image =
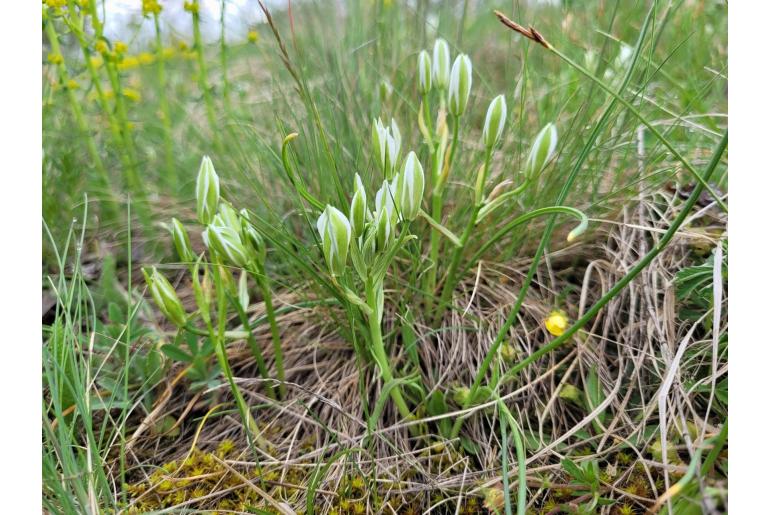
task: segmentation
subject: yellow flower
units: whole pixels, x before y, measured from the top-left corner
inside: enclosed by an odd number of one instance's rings
[[[188,47],[187,43],[183,41],[179,41],[177,44],[177,46],[180,51],[184,51],[188,49]]]
[[[68,89],[78,89],[80,86],[78,82],[75,80],[72,79],[68,80],[66,84]]]
[[[152,54],[147,52],[143,52],[137,55],[137,57],[140,64],[145,65],[149,65],[153,63],[156,57]]]
[[[161,12],[162,8],[157,0],[142,0],[142,11],[144,15],[153,14],[158,14]]]
[[[252,30],[248,32],[247,37],[248,41],[252,43],[256,43],[259,39],[259,35],[257,31],[253,30]]]
[[[139,102],[141,100],[141,96],[140,92],[134,89],[130,88],[124,88],[123,91],[123,95],[128,99],[135,102]]]
[[[118,65],[118,70],[126,70],[134,68],[139,65],[139,61],[136,57],[132,56],[125,56],[122,61]]]
[[[96,69],[100,68],[103,65],[104,61],[102,57],[100,56],[91,56],[90,61],[91,65]]]
[[[45,4],[52,8],[62,8],[67,5],[66,4],[66,0],[45,0]]]
[[[63,62],[63,58],[61,54],[57,53],[49,53],[47,57],[49,63],[56,65],[64,63]]]
[[[569,321],[565,313],[561,310],[553,310],[545,320],[544,324],[549,333],[557,337],[563,334],[568,327]]]
[[[199,6],[197,2],[198,1],[192,0],[194,1],[185,1],[184,4],[184,10],[185,10],[193,14],[197,14],[199,11]]]
[[[105,41],[101,40],[100,40],[95,43],[95,47],[94,47],[96,51],[102,54],[106,53],[109,49],[108,46]]]
[[[128,48],[127,44],[121,41],[116,41],[114,45],[115,52],[119,54],[123,54],[127,52]]]
[[[176,51],[174,47],[166,47],[162,49],[162,55],[164,59],[168,59],[173,57],[174,56]]]

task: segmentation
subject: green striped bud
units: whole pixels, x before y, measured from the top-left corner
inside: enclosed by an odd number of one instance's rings
[[[384,125],[381,120],[378,118],[374,120],[372,132],[373,146],[379,166],[384,175],[388,178],[392,177],[398,161],[401,143],[401,135],[397,124],[393,118],[389,127]]]
[[[497,144],[501,137],[505,124],[507,112],[507,108],[504,95],[499,95],[492,100],[489,106],[486,117],[482,135],[482,140],[487,149],[491,149]]]
[[[547,163],[553,155],[556,148],[558,136],[556,128],[553,123],[548,123],[540,132],[536,137],[525,166],[525,175],[528,180],[534,180],[542,171]]]
[[[144,267],[142,270],[149,290],[154,301],[163,314],[178,327],[183,327],[186,323],[186,313],[176,292],[170,282],[153,266],[149,273]]]
[[[321,240],[323,252],[331,273],[336,276],[344,274],[349,247],[352,234],[350,222],[340,210],[332,206],[328,205],[318,219],[317,223],[317,227]]]
[[[418,57],[418,84],[420,93],[424,95],[430,92],[431,88],[431,62],[430,57],[427,51],[422,50]]]
[[[221,220],[222,224],[236,231],[239,231],[241,227],[241,221],[238,214],[229,202],[224,201],[220,203],[219,210],[217,217]]]
[[[240,236],[240,227],[237,229],[228,226],[221,216],[217,215],[207,229],[207,238],[210,249],[226,262],[235,266],[243,268],[249,263],[251,256],[242,242]]]
[[[204,156],[200,166],[196,184],[197,217],[200,223],[207,226],[213,219],[217,212],[220,192],[219,179],[212,162],[208,156]]]
[[[366,192],[359,174],[356,173],[355,178],[355,191],[351,203],[349,219],[353,237],[357,238],[363,233],[367,217],[367,199]]]
[[[171,228],[172,238],[179,258],[181,262],[190,263],[194,262],[196,258],[192,250],[189,235],[181,222],[177,218],[172,218],[172,224]]]
[[[387,213],[389,218],[393,219],[395,215],[395,179],[392,184],[385,180],[375,196],[375,211],[379,212],[384,210]]]
[[[378,210],[374,215],[375,219],[374,224],[375,224],[377,249],[381,251],[387,248],[393,238],[393,230],[391,218],[386,208]]]
[[[266,258],[266,246],[264,240],[257,230],[253,225],[250,220],[247,209],[243,209],[240,211],[241,219],[241,240],[244,245],[258,263],[263,264]]]
[[[397,177],[396,192],[396,203],[401,215],[403,219],[411,221],[416,218],[420,208],[424,190],[424,174],[422,166],[413,150],[408,155],[404,163],[402,171]]]
[[[434,42],[432,68],[433,79],[437,88],[441,90],[445,89],[449,81],[450,71],[450,52],[448,44],[444,39],[439,38]]]
[[[468,103],[472,82],[472,65],[468,56],[464,54],[459,54],[455,60],[452,66],[449,82],[448,96],[449,108],[450,112],[455,116],[461,116],[464,112]]]

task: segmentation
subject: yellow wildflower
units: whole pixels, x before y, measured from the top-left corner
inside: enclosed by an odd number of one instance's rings
[[[139,65],[139,60],[134,56],[125,56],[122,61],[118,65],[118,70],[126,70],[134,68]]]
[[[95,43],[95,47],[94,47],[96,51],[104,55],[107,51],[108,53],[109,48],[105,41],[101,40],[100,40]]]
[[[67,5],[66,4],[66,0],[45,0],[45,4],[52,8],[56,9],[57,8],[62,8]]]
[[[247,35],[248,42],[255,43],[259,40],[259,35],[257,31],[253,30],[250,30]]]
[[[144,15],[154,14],[158,14],[161,12],[162,8],[157,0],[142,0],[142,11]]]
[[[152,54],[147,52],[143,52],[139,54],[138,54],[137,58],[140,64],[145,65],[149,65],[153,63],[156,57]]]
[[[141,96],[140,92],[134,89],[130,88],[124,88],[123,91],[123,95],[128,99],[135,102],[139,102],[141,100]]]
[[[184,51],[188,49],[189,48],[186,42],[180,40],[179,42],[178,40],[177,46],[180,51]]]
[[[553,310],[545,320],[544,324],[549,333],[557,337],[563,334],[568,327],[569,321],[563,310]]]
[[[128,48],[127,44],[121,41],[116,41],[114,45],[114,49],[117,54],[123,54],[127,52]]]
[[[91,56],[90,61],[91,65],[96,69],[100,68],[103,65],[104,61],[102,57],[100,56]]]
[[[63,58],[61,54],[57,53],[49,53],[47,57],[49,63],[56,65],[64,63],[63,62]]]
[[[78,89],[80,86],[78,82],[75,80],[71,79],[67,81],[66,85],[68,89]]]
[[[184,10],[189,12],[193,14],[197,14],[199,11],[199,6],[196,0],[192,0],[194,1],[185,1],[184,4]]]

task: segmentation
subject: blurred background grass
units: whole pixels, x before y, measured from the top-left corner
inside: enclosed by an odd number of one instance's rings
[[[133,12],[123,4],[117,13],[96,5],[98,23],[117,18],[99,38],[91,15],[82,19],[85,43],[80,45],[65,10],[51,10],[44,24],[53,24],[61,44],[62,64],[52,54],[50,38],[45,38],[43,134],[43,215],[58,242],[81,211],[85,193],[92,204],[88,226],[101,242],[125,242],[127,203],[131,198],[139,260],[168,256],[166,238],[155,239],[161,224],[177,213],[191,215],[194,181],[201,155],[210,154],[222,179],[226,196],[262,215],[266,224],[287,223],[284,215],[295,206],[278,154],[282,138],[291,131],[300,133],[292,146],[297,167],[310,188],[324,201],[346,195],[337,185],[350,184],[354,172],[371,179],[369,124],[374,116],[396,117],[407,142],[419,142],[416,120],[416,55],[439,35],[449,41],[453,55],[461,51],[471,55],[475,78],[469,117],[461,137],[465,148],[477,148],[486,105],[495,94],[504,93],[512,111],[497,173],[514,178],[536,132],[547,122],[556,120],[560,133],[560,165],[550,168],[539,189],[521,199],[523,209],[548,205],[560,187],[559,174],[565,173],[608,98],[596,86],[549,54],[499,25],[491,10],[497,7],[525,25],[533,24],[550,42],[609,82],[622,73],[625,44],[633,44],[650,2],[519,2],[401,2],[368,0],[344,2],[293,2],[289,14],[281,4],[272,6],[276,26],[282,35],[296,79],[287,70],[257,2],[206,3],[198,14],[202,37],[194,38],[191,12],[174,4],[162,14],[156,35],[152,15],[136,1]],[[689,158],[699,165],[726,122],[726,7],[722,2],[684,0],[659,3],[652,35],[627,97]],[[646,162],[638,169],[638,121],[621,108],[589,158],[568,202],[598,218],[622,206],[640,187],[653,189],[677,177],[677,168],[657,141],[643,134]],[[475,163],[464,161],[449,183],[470,185]],[[107,172],[101,176],[88,149],[90,138]],[[450,186],[447,203],[455,202],[465,188]],[[71,103],[78,103],[86,129],[81,131]],[[53,262],[47,243],[43,263]],[[221,5],[226,13],[222,39]],[[88,52],[93,70],[84,61]],[[123,42],[128,49],[116,53]]]

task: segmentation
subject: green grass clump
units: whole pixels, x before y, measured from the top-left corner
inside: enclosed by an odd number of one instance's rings
[[[106,15],[97,2],[45,1],[43,6],[45,292],[53,306],[44,317],[44,504],[52,512],[167,509],[233,487],[200,505],[215,510],[276,511],[274,499],[315,513],[422,512],[438,504],[461,513],[570,510],[630,513],[653,507],[676,512],[706,496],[719,504],[727,430],[727,335],[721,315],[726,277],[726,6],[716,2],[566,2],[562,5],[419,1],[408,6],[393,2],[301,3],[286,11],[261,9],[265,22],[236,29],[209,17],[197,0],[183,3],[189,35],[167,26],[163,2],[143,1],[136,22],[150,29],[150,40],[105,34]],[[226,427],[240,453],[196,450],[199,433]],[[182,462],[154,463],[147,441],[194,449]],[[643,288],[670,283],[676,318]],[[654,406],[657,393],[686,395],[691,414],[672,402]],[[682,353],[658,344],[663,335],[693,338]],[[681,367],[682,393],[665,381],[671,368]],[[204,40],[206,23],[221,27],[217,41]],[[277,434],[265,435],[263,421],[277,421]],[[660,467],[640,471],[639,455]],[[248,470],[238,460],[272,465]],[[275,478],[279,461],[292,462]],[[536,466],[550,475],[532,476]]]

